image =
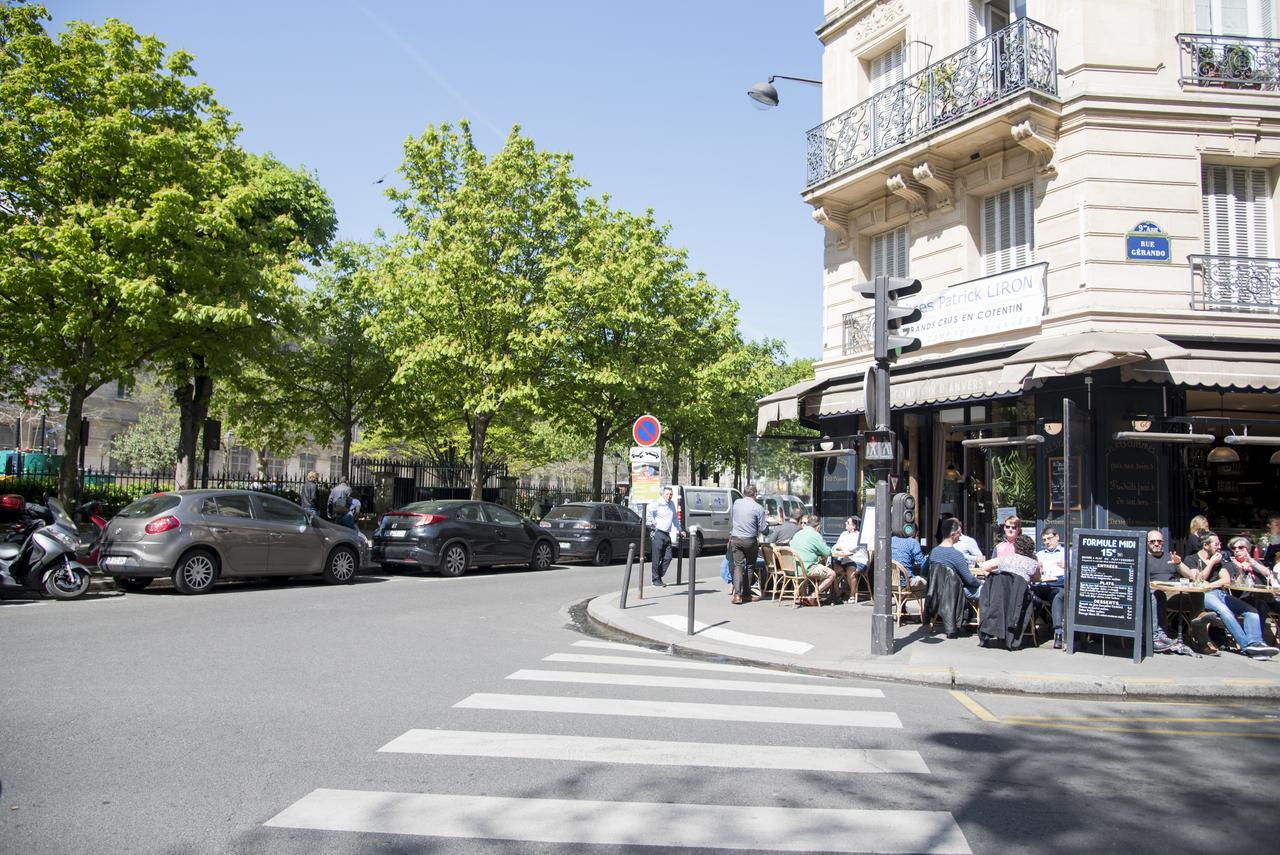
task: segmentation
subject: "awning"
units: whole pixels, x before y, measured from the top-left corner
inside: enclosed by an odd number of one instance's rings
[[[1234,351],[1211,349],[1193,349],[1176,358],[1154,359],[1123,366],[1121,373],[1122,380],[1131,381],[1165,383],[1230,391],[1237,390],[1280,391],[1280,351]]]
[[[757,435],[763,435],[770,425],[777,422],[799,418],[799,400],[805,393],[826,383],[828,381],[809,378],[757,400]]]
[[[903,409],[929,404],[1017,395],[1023,393],[1023,380],[1005,381],[1001,375],[1005,360],[991,360],[964,365],[936,368],[909,375],[891,375],[890,400],[892,409]],[[819,415],[859,414],[863,412],[865,403],[862,380],[834,386],[823,394],[819,408]]]
[[[1046,337],[1029,345],[1005,360],[1002,378],[1009,381],[1067,376],[1150,360],[1158,360],[1186,356],[1187,350],[1157,335],[1113,332],[1090,332],[1084,334]]]

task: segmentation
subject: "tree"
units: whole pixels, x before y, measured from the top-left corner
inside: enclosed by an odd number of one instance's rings
[[[40,23],[49,16],[41,6],[6,4],[0,8],[0,245],[0,296],[10,333],[1,344],[3,360],[20,368],[18,383],[40,378],[50,399],[66,413],[65,452],[58,491],[65,500],[74,496],[82,410],[86,397],[104,383],[132,373],[156,347],[155,328],[171,307],[165,293],[154,279],[152,237],[179,230],[208,163],[230,139],[233,131],[206,86],[188,86],[182,79],[192,74],[189,55],[178,51],[166,58],[161,44],[114,20],[100,27],[74,22],[55,41]]]
[[[792,419],[771,426],[754,446],[753,468],[766,477],[789,481],[795,474],[810,471],[810,462],[791,450],[792,440],[769,440],[772,435],[811,435],[818,438],[820,432],[801,426],[798,420]],[[813,377],[813,360],[808,358],[781,362],[771,366],[765,386],[757,398]]]
[[[180,431],[178,415],[171,396],[153,380],[145,380],[135,388],[132,397],[139,405],[138,420],[113,438],[110,447],[111,459],[122,461],[128,468],[152,471],[172,468],[176,463]]]
[[[382,309],[370,324],[375,339],[385,347],[397,367],[393,382],[401,394],[413,398],[428,423],[445,424],[459,419],[465,424],[470,446],[473,497],[479,498],[484,480],[488,430],[496,420],[513,421],[536,413],[545,393],[542,380],[548,356],[540,329],[547,323],[547,279],[566,262],[566,251],[578,226],[578,193],[585,183],[571,174],[569,155],[542,152],[515,127],[498,153],[488,158],[476,148],[465,120],[456,131],[450,126],[429,127],[420,137],[406,141],[402,169],[408,189],[387,191],[408,231],[395,240],[376,290]]]
[[[578,241],[571,249],[571,264],[554,276],[548,289],[547,322],[543,328],[551,358],[548,385],[554,395],[551,417],[565,430],[590,441],[593,458],[592,498],[599,501],[606,447],[625,436],[634,419],[670,396],[668,388],[679,381],[677,355],[685,350],[682,340],[691,319],[680,313],[694,304],[682,299],[687,280],[684,253],[666,246],[669,227],[656,224],[650,211],[641,217],[610,208],[607,197],[601,201],[586,199]]]

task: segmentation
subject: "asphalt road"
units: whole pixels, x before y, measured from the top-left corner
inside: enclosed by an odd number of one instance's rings
[[[1081,852],[1265,851],[1280,830],[1274,784],[1280,759],[1280,711],[1275,705],[1137,704],[953,693],[926,687],[800,676],[677,657],[584,634],[574,626],[570,607],[617,584],[619,569],[560,566],[542,574],[518,568],[448,579],[411,575],[366,578],[354,586],[330,587],[310,582],[226,585],[203,597],[182,597],[166,590],[68,603],[0,603],[0,643],[7,659],[0,691],[0,853],[605,853],[666,851]]]

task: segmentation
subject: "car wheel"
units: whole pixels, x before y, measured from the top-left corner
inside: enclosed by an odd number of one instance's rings
[[[535,570],[542,571],[549,569],[552,566],[554,553],[551,544],[543,539],[535,543],[530,563],[530,567]]]
[[[149,586],[153,580],[146,577],[116,577],[113,582],[117,588],[128,592],[140,592]]]
[[[179,593],[190,595],[207,593],[213,586],[217,572],[216,558],[207,550],[195,550],[183,556],[173,574],[173,581],[175,588]]]
[[[358,557],[352,549],[345,547],[338,547],[330,554],[323,571],[324,581],[329,584],[349,584],[353,582],[358,568]]]
[[[599,544],[595,552],[593,563],[597,566],[602,566],[611,563],[613,559],[613,550],[610,543],[606,541]]]
[[[448,546],[442,555],[439,570],[440,575],[448,577],[459,577],[466,572],[468,564],[468,554],[465,546],[459,543],[453,543]]]

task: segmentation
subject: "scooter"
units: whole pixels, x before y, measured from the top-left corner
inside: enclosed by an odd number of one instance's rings
[[[30,530],[24,544],[0,543],[0,590],[32,592],[63,600],[74,599],[84,595],[90,589],[91,577],[89,571],[77,560],[76,555],[81,543],[75,524],[58,500],[50,498],[46,504],[52,521]]]

